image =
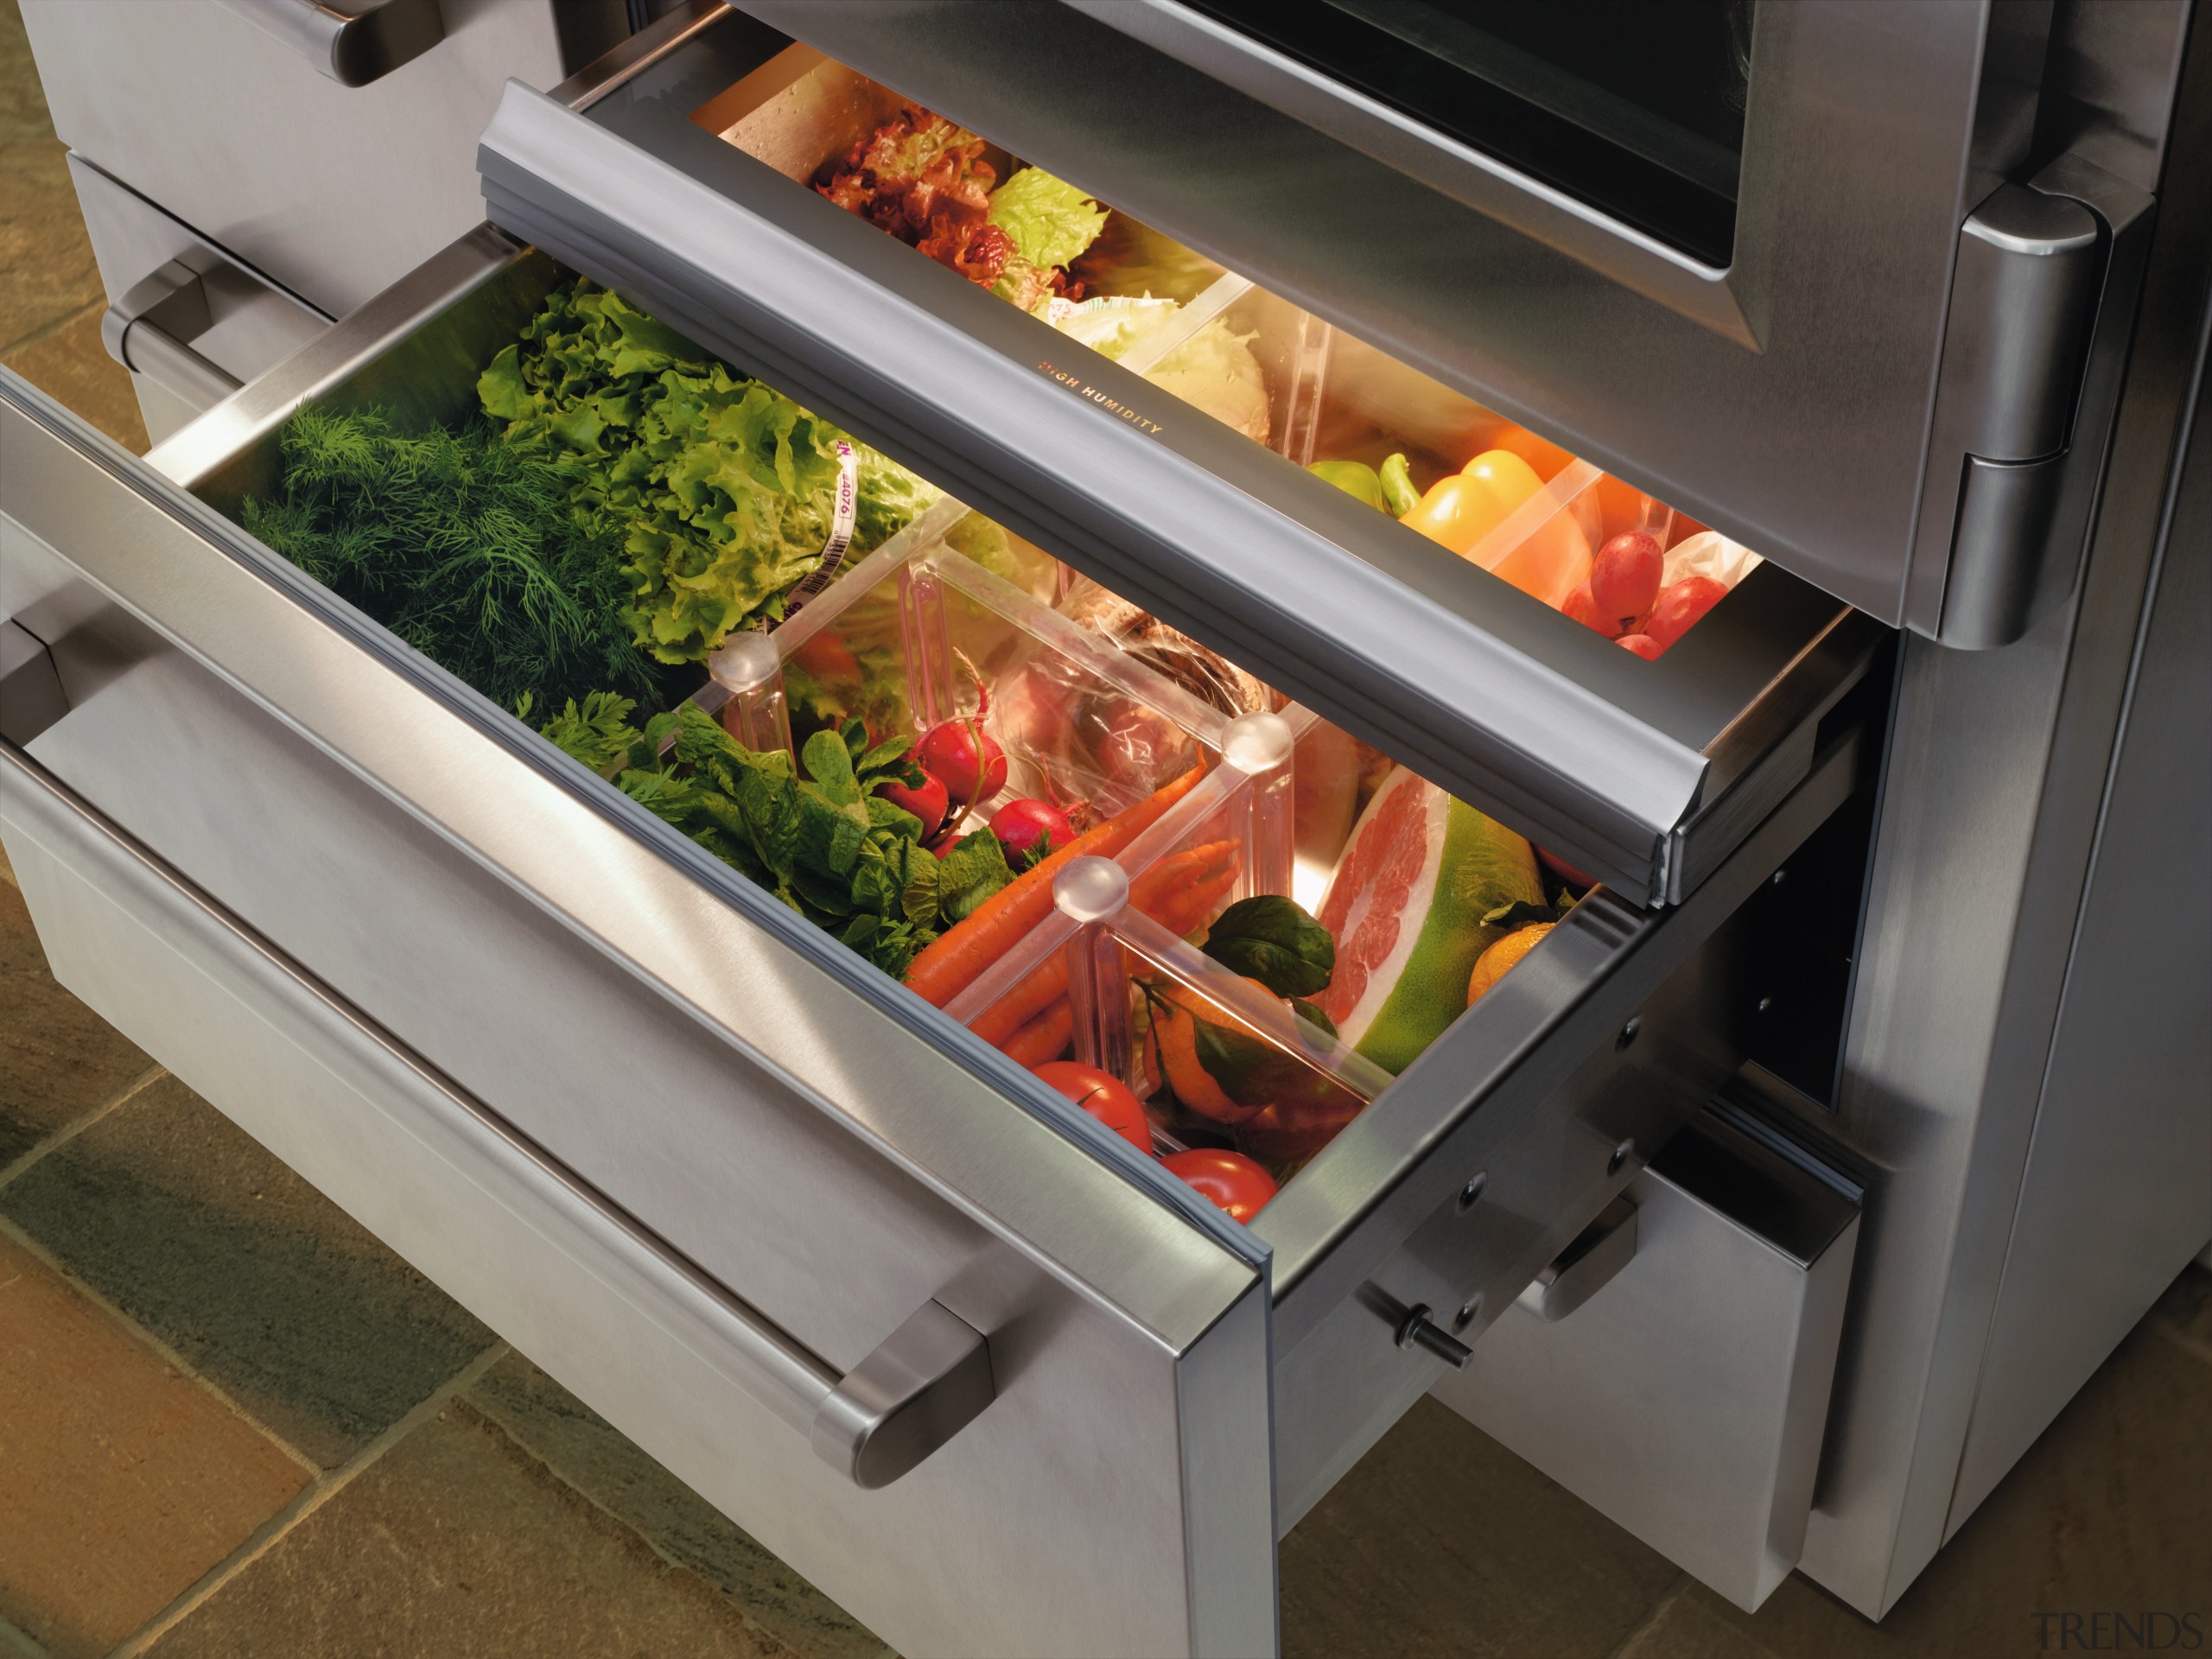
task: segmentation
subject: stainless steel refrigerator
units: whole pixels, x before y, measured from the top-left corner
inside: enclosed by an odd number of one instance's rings
[[[1878,1618],[2212,1232],[2212,469],[2199,428],[2212,253],[2212,65],[2185,4],[1751,3],[1558,9],[1387,3],[687,3],[545,92],[522,75],[389,177],[474,175],[489,223],[366,214],[322,287],[284,251],[287,207],[257,220],[130,169],[131,81],[85,74],[54,102],[88,201],[114,188],[164,212],[199,250],[156,296],[101,245],[125,360],[173,379],[179,424],[139,461],[13,378],[0,383],[0,830],[58,978],[886,1639],[910,1652],[1272,1652],[1276,1541],[1424,1392],[1433,1394],[1743,1606],[1796,1569]],[[1514,971],[1282,1173],[1281,1193],[1241,1225],[1019,1066],[957,1003],[934,1007],[246,533],[240,504],[279,487],[283,425],[304,400],[423,427],[477,417],[485,366],[578,273],[923,475],[952,499],[852,568],[798,622],[876,581],[912,653],[951,606],[1079,658],[1119,696],[1184,712],[1255,868],[1312,733],[1383,753],[1597,882]],[[1196,404],[1163,346],[1116,361],[810,188],[909,102],[1076,186],[1121,216],[1123,293],[1238,342],[1261,404],[1242,430]],[[1477,562],[1452,556],[1309,469],[1332,455],[1450,454],[1509,428],[1555,456],[1541,493],[1484,546],[1539,548],[1657,505],[1758,560],[1665,655],[1647,661]],[[1252,759],[1140,658],[1072,637],[1062,598],[1084,578],[1251,677],[1301,747]],[[273,359],[206,377],[222,261],[276,291]],[[1071,985],[1155,940],[1071,902],[1058,912]],[[697,695],[729,726],[793,663],[790,622]],[[1041,560],[1042,588],[1017,593],[947,539],[961,504]],[[427,122],[468,8],[444,0],[448,33],[376,83]],[[52,87],[79,26],[34,3],[26,16]],[[242,126],[229,105],[171,118],[183,132]],[[358,91],[323,75],[302,107],[340,111]]]

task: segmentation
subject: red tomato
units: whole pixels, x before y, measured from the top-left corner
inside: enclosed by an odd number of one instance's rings
[[[1691,575],[1669,588],[1660,594],[1645,632],[1663,650],[1675,642],[1729,591],[1720,583],[1709,577]]]
[[[1161,1160],[1165,1167],[1240,1223],[1249,1223],[1278,1192],[1275,1182],[1256,1162],[1242,1154],[1222,1148],[1194,1148],[1170,1154]]]
[[[1141,1103],[1134,1094],[1120,1079],[1100,1069],[1070,1061],[1052,1061],[1032,1068],[1035,1075],[1083,1109],[1085,1112],[1149,1155],[1153,1149],[1150,1129]]]
[[[1637,633],[1622,636],[1616,643],[1647,661],[1656,661],[1666,648],[1649,633]]]
[[[1659,593],[1663,556],[1656,538],[1639,530],[1614,536],[1601,547],[1593,561],[1588,587],[1599,614],[1615,623],[1618,631],[1626,632],[1639,631],[1632,625],[1652,611]]]

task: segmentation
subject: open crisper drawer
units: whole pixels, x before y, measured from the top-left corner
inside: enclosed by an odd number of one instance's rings
[[[643,305],[1351,732],[1645,904],[1679,901],[1804,773],[1816,719],[1863,669],[1880,628],[1781,569],[1759,564],[1656,662],[1643,661],[1558,612],[1603,542],[1667,510],[1442,385],[1119,214],[1067,272],[1107,308],[1175,299],[1185,330],[1216,324],[1212,397],[1186,402],[1205,373],[1145,377],[1085,343],[1096,327],[1038,289],[1033,316],[810,188],[899,105],[897,95],[734,13],[694,5],[565,90],[576,105],[512,85],[479,156],[493,220]],[[1510,521],[1452,519],[1464,548],[1441,547],[1304,469],[1313,460],[1376,463],[1403,452],[1423,498],[1464,464],[1503,451],[1525,479]],[[1250,355],[1265,391],[1218,396],[1224,339]],[[996,178],[1017,163],[982,144]]]
[[[537,1346],[562,1376],[889,1640],[910,1650],[1251,1652],[1273,1643],[1273,1542],[1436,1377],[1453,1340],[1472,1341],[1738,1065],[1749,1012],[1739,906],[1854,787],[1855,743],[1839,725],[1800,783],[1681,906],[1642,912],[1594,890],[1531,956],[1299,1167],[1249,1228],[1237,1226],[965,1027],[904,989],[254,541],[204,501],[266,484],[277,427],[302,398],[382,404],[408,420],[449,419],[558,273],[489,230],[466,239],[138,463],[13,379],[0,384],[0,613],[30,654],[10,657],[6,836],[73,877],[28,884],[38,923],[97,1005],[315,1173],[314,1143],[365,1134],[347,1114],[423,1114],[491,1153],[461,1185],[440,1174],[403,1203],[325,1177],[362,1217],[499,1327]],[[133,926],[191,965],[221,933],[263,986],[231,988],[330,1070],[337,1052],[306,1028],[327,1018],[365,1032],[426,1088],[378,1065],[275,1103],[185,1043],[160,974],[122,972]],[[988,1398],[967,1360],[963,1410],[920,1414],[887,1484],[868,1489],[854,1427],[899,1402],[883,1357],[933,1304],[988,1346]],[[579,1282],[518,1261],[512,1217],[526,1188],[586,1230],[558,1246]],[[732,1388],[730,1417],[712,1433],[664,1396],[699,1365]],[[505,1241],[474,1268],[453,1266],[457,1204]],[[645,1275],[607,1296],[609,1249]],[[648,1306],[649,1342],[615,1307]],[[1045,1606],[1025,1587],[1047,1575],[1062,1590]],[[59,697],[16,699],[41,672]]]

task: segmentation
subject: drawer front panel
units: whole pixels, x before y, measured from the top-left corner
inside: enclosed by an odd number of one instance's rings
[[[404,1050],[194,889],[38,781],[35,771],[0,756],[0,828],[57,977],[434,1280],[889,1642],[906,1652],[1243,1654],[1273,1645],[1274,1592],[1266,1492],[1235,1471],[1265,1466],[1265,1416],[1249,1403],[1264,1389],[1264,1295],[1255,1285],[1198,1347],[1179,1357],[1109,1311],[1002,1250],[963,1280],[962,1311],[989,1329],[998,1397],[945,1446],[890,1487],[863,1491],[824,1465],[733,1351],[731,1317],[668,1250]]]
[[[274,939],[431,1064],[629,1210],[743,1299],[773,1310],[814,1350],[841,1368],[856,1363],[906,1315],[987,1256],[995,1240],[984,1226],[832,1122],[812,1089],[705,1024],[405,817],[397,807],[176,652],[166,651],[131,668],[32,742],[29,750],[128,833],[151,843],[253,929]]]

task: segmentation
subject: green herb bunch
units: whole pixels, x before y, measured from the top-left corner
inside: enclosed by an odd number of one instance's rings
[[[337,414],[308,407],[293,415],[279,435],[284,476],[275,499],[247,499],[240,513],[245,527],[266,544],[494,701],[510,708],[531,696],[556,701],[601,688],[658,701],[664,672],[631,644],[619,551],[604,531],[578,522],[567,509],[566,493],[543,460],[501,442],[483,426],[403,435],[378,409]]]
[[[733,628],[781,620],[786,594],[818,564],[830,533],[843,433],[762,383],[738,374],[678,333],[582,278],[552,293],[517,344],[502,349],[479,380],[479,398],[512,444],[543,459],[567,489],[581,521],[615,537],[629,582],[627,620],[634,642],[664,663],[696,662],[720,645]],[[938,492],[876,452],[855,443],[859,484],[853,555],[870,552],[930,504]]]
[[[734,741],[713,717],[689,702],[635,729],[623,699],[601,696],[571,704],[544,723],[543,734],[582,763],[602,772],[620,760],[618,786],[665,821],[892,976],[902,978],[918,950],[1014,878],[996,838],[982,830],[948,849],[942,861],[920,845],[921,821],[873,792],[887,779],[919,783],[906,738],[870,746],[861,721],[814,734],[803,747],[804,776],[787,752],[756,753]]]

